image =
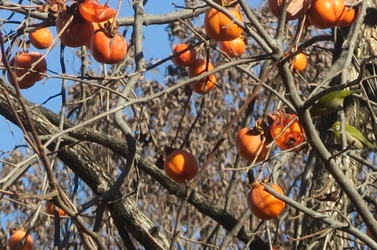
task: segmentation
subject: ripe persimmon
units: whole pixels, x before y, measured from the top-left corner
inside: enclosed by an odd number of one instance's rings
[[[187,180],[188,181],[194,178],[198,171],[198,163],[194,155],[187,151],[182,149],[178,149],[167,155],[167,156],[164,162],[164,170],[167,175],[176,182],[183,183]]]
[[[181,43],[176,46],[173,51],[173,61],[176,65],[181,66],[189,66],[195,61],[197,54],[195,48],[192,48],[177,56],[174,56],[177,54],[182,51],[186,49],[188,49],[189,45],[184,43]]]
[[[303,128],[299,122],[295,114],[284,114],[280,113],[272,124],[270,124],[270,133],[271,137],[275,140],[276,144],[280,149],[284,150],[288,150],[293,149],[294,152],[300,150],[300,147],[295,147],[297,146],[306,140],[305,132]]]
[[[90,47],[93,56],[96,61],[102,63],[110,64],[114,64],[118,63],[124,59],[126,55],[128,46],[126,41],[124,37],[118,32],[114,32],[114,35],[108,32],[101,29],[95,31],[91,40]]]
[[[293,66],[293,70],[300,71],[302,71],[306,69],[307,63],[307,58],[306,56],[302,51],[295,56],[294,57],[292,61]]]
[[[240,156],[249,161],[252,162],[255,160],[260,161],[265,159],[268,152],[267,144],[269,144],[269,140],[267,139],[263,130],[256,126],[248,129],[247,127],[240,129],[235,138],[235,143],[236,149]]]
[[[23,240],[27,232],[21,229],[20,229],[18,230],[12,230],[11,236],[10,237],[8,241],[8,245],[10,250],[31,250],[33,247],[33,240],[31,236],[29,235],[27,236],[25,240]]]
[[[233,58],[238,56],[242,54],[245,50],[245,42],[243,38],[239,37],[237,37],[237,38],[230,41],[221,41],[220,44],[220,49],[226,53],[229,57]]]
[[[216,84],[216,78],[214,74],[212,74],[204,78],[194,82],[190,85],[193,91],[200,94],[204,94],[208,93],[213,89],[215,88]],[[197,58],[189,67],[189,77],[194,77],[204,73],[213,69],[215,67],[210,63],[203,59]]]
[[[50,201],[46,201],[45,205],[46,213],[52,215],[54,215],[55,205]],[[59,214],[59,216],[65,216],[67,215],[64,210],[63,210],[59,208],[58,212]]]
[[[211,38],[218,41],[229,41],[234,39],[240,36],[243,30],[240,26],[222,12],[214,8],[210,8],[205,14],[204,23],[204,27],[207,34]],[[236,19],[242,22],[243,18],[242,14],[238,8],[226,8],[234,17]]]
[[[113,25],[112,23],[114,22],[114,18],[110,18],[109,20],[102,22],[98,23],[94,22],[92,22],[93,28],[93,34],[98,30],[106,30]],[[85,44],[85,45],[89,50],[90,48],[91,40],[93,39],[90,39],[89,43]]]
[[[31,43],[35,48],[40,49],[45,49],[52,45],[53,39],[53,37],[51,31],[46,27],[44,27],[33,31],[29,34],[29,38]]]
[[[93,34],[94,28],[93,24],[81,17],[78,11],[74,16],[72,20],[65,29],[60,36],[60,39],[63,44],[69,47],[78,47],[89,44]],[[56,21],[56,28],[58,35],[62,31],[65,26],[69,21],[72,15],[68,9],[60,13]]]
[[[268,220],[273,219],[280,215],[283,210],[285,206],[285,202],[277,198],[270,193],[266,191],[263,185],[259,181],[255,181],[250,185],[251,189],[247,195],[247,200],[249,208],[254,216],[260,219],[264,220]],[[281,194],[285,194],[278,184],[268,183],[264,185],[268,185]]]
[[[47,70],[47,63],[45,59],[41,59],[43,55],[38,52],[19,52],[9,61],[10,65],[15,67],[14,72],[17,78],[21,78],[18,82],[20,89],[26,89],[31,87],[38,81],[42,80]],[[14,86],[15,84],[10,76],[10,71],[7,75],[10,83]],[[33,67],[31,66],[37,62],[37,61],[40,61]],[[36,72],[32,72],[32,70]]]
[[[342,19],[338,25],[343,27],[347,27],[352,25],[356,20],[360,12],[360,8],[357,4],[357,6],[351,7],[346,6],[345,9],[345,14],[344,14]]]
[[[313,0],[312,4],[307,13],[308,21],[314,26],[321,29],[331,28],[337,26],[342,20],[345,13],[345,5],[344,0]]]
[[[99,22],[104,22],[114,17],[116,13],[116,11],[111,7],[106,4],[105,5],[101,4],[96,0],[84,0],[79,6],[78,8],[80,13],[83,18],[90,22],[101,23]]]

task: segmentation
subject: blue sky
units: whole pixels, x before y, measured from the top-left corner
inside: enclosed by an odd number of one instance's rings
[[[169,41],[167,32],[165,31],[166,25],[153,25],[144,27],[145,40],[144,41],[144,55],[147,60],[151,59],[156,60],[165,58],[171,54],[171,45]],[[7,121],[4,117],[0,116],[0,160],[9,155],[7,152],[12,150],[19,145],[26,145],[23,135],[18,127]],[[30,89],[22,90],[23,96],[28,100],[38,104],[43,103],[51,97],[60,93],[61,89],[61,79],[54,78],[47,81],[41,81],[37,83]],[[162,14],[174,11],[175,9],[171,1],[149,0],[145,8],[146,14]],[[60,45],[57,45],[47,56],[48,68],[50,71],[48,75],[55,76],[53,72],[61,72],[59,57]],[[73,74],[78,71],[79,59],[74,55],[75,49],[65,48],[65,61],[68,74]],[[55,112],[59,112],[61,107],[61,96],[57,96],[42,105]],[[123,1],[123,4],[120,16],[133,16],[133,10],[127,1]],[[5,218],[2,212],[3,220],[0,221],[0,228],[5,228],[10,218],[14,223],[13,216],[19,216],[12,214]],[[157,75],[147,72],[145,76],[147,78],[163,81],[163,75]],[[3,26],[2,32],[16,29],[18,25],[10,25],[8,24]],[[9,11],[0,10],[0,16],[4,18],[8,17],[10,13]],[[169,61],[159,67],[160,72],[165,72],[165,67],[172,63]],[[22,20],[23,16],[16,14],[12,20]],[[184,5],[184,0],[177,0],[173,2],[178,5]],[[126,37],[127,42],[130,40],[131,30],[129,30]],[[248,0],[248,4],[261,2],[253,0]],[[55,27],[49,27],[53,33],[56,37]],[[117,1],[111,0],[110,5],[118,3]],[[28,51],[39,51],[31,47]],[[124,28],[123,26],[120,31],[122,32]],[[46,53],[42,49],[41,53]],[[199,18],[203,19],[203,15]],[[98,67],[102,66],[98,63]]]
[[[151,58],[155,59],[162,59],[170,55],[171,51],[170,43],[168,40],[168,36],[165,30],[166,25],[151,25],[143,27],[145,31],[144,50],[144,54],[147,60]],[[61,81],[57,79],[50,79],[47,81],[41,81],[37,83],[30,89],[22,90],[24,97],[29,100],[38,104],[45,102],[50,97],[60,93]],[[12,150],[17,145],[26,144],[22,134],[18,128],[0,115],[0,129],[1,133],[0,142],[0,152]],[[162,14],[174,11],[175,9],[171,1],[149,0],[145,8],[146,14]],[[58,62],[60,46],[58,45],[47,55],[48,69],[54,72],[61,72],[59,60]],[[77,66],[79,62],[78,58],[71,52],[76,49],[65,48],[65,57],[67,72],[72,74],[77,71]],[[61,97],[59,96],[49,101],[44,106],[58,113],[61,106]],[[121,9],[120,16],[129,16],[133,15],[133,10],[128,1],[124,1]],[[164,76],[157,76],[147,72],[146,77],[156,79],[161,81]],[[17,25],[12,26],[8,25],[4,26],[6,31],[17,28]],[[5,18],[11,13],[1,10],[0,15]],[[164,72],[164,68],[172,62],[168,62],[160,66],[161,72]],[[183,0],[173,1],[178,5],[185,5]],[[247,3],[252,4],[260,3],[260,1],[248,0]],[[131,35],[131,31],[129,31],[126,37],[128,42]],[[12,20],[20,20],[21,17],[16,15]],[[49,27],[55,36],[55,27]],[[110,5],[115,5],[117,1],[110,1]],[[28,51],[38,51],[31,47]],[[42,54],[46,51],[40,51]],[[0,160],[2,158],[0,153]]]

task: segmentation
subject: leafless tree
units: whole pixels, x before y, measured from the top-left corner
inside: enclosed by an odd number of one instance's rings
[[[56,113],[49,109],[49,99],[43,103],[33,103],[23,97],[23,90],[11,85],[6,75],[11,69],[9,62],[15,53],[28,47],[28,33],[40,26],[54,26],[57,14],[69,1],[0,2],[2,63],[3,77],[0,81],[0,115],[21,129],[27,144],[14,146],[14,151],[1,150],[0,197],[1,218],[0,249],[6,249],[10,228],[25,228],[33,238],[36,249],[295,249],[377,249],[377,243],[365,233],[366,227],[377,237],[375,171],[377,167],[375,154],[369,150],[356,150],[350,145],[340,145],[328,130],[336,120],[344,120],[356,127],[374,143],[377,134],[376,101],[377,10],[375,1],[368,0],[351,3],[360,6],[360,13],[352,26],[321,30],[307,24],[305,15],[298,20],[286,22],[283,14],[279,19],[272,15],[265,0],[257,7],[249,6],[246,0],[237,0],[245,18],[243,22],[235,21],[242,29],[247,51],[233,60],[220,50],[217,43],[207,37],[199,17],[212,7],[229,12],[212,0],[186,0],[184,6],[175,6],[177,11],[160,15],[147,14],[144,8],[148,1],[134,0],[130,5],[134,11],[134,16],[116,18],[121,29],[132,33],[126,58],[120,63],[98,69],[87,47],[72,49],[61,45],[49,48],[45,53],[49,65],[50,49],[61,50],[61,72],[47,72],[44,84],[57,81],[56,91],[61,101],[60,111]],[[305,131],[306,141],[298,151],[281,150],[272,142],[269,156],[263,161],[252,164],[239,156],[235,148],[235,136],[241,128],[253,126],[258,118],[267,119],[267,115],[277,110],[296,115]],[[164,26],[172,46],[178,42],[188,43],[196,49],[199,57],[210,60],[216,67],[206,75],[215,73],[218,87],[207,95],[194,94],[189,85],[199,77],[189,78],[186,68],[173,65],[171,53],[161,59],[145,58],[142,39],[149,39],[144,28],[148,25]],[[257,179],[267,179],[282,186],[285,195],[266,189],[288,205],[276,220],[263,221],[253,216],[247,205],[248,184]],[[166,175],[162,167],[164,158],[171,148],[184,148],[196,156],[200,166],[199,176],[184,184],[175,182]],[[360,88],[360,94],[347,98],[340,110],[330,115],[312,118],[308,110],[320,98],[333,89]],[[292,58],[302,50],[308,56],[308,65],[302,73],[292,71]],[[77,60],[81,68],[72,73],[67,72],[64,52]],[[44,205],[48,199],[68,215],[46,214]],[[120,7],[128,4],[120,1]],[[168,0],[160,4],[172,4]],[[0,133],[13,133],[9,130]]]

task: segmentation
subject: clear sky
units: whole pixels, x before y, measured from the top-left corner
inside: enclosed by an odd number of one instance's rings
[[[167,32],[165,31],[166,25],[153,25],[144,27],[144,55],[147,60],[152,59],[155,61],[165,58],[171,54],[171,45],[169,41]],[[0,115],[0,160],[9,155],[9,151],[13,150],[17,146],[26,144],[20,129]],[[59,94],[61,90],[61,80],[56,78],[38,82],[31,89],[22,90],[22,93],[26,99],[37,104],[42,104],[52,96]],[[146,14],[163,14],[175,11],[172,1],[166,0],[149,0],[145,8]],[[80,63],[78,58],[73,53],[76,49],[65,47],[65,62],[68,74],[73,74],[78,71]],[[59,57],[60,45],[58,44],[47,56],[48,70],[50,70],[49,75],[56,76],[53,72],[61,72]],[[61,107],[61,96],[57,96],[42,105],[55,112],[59,112]],[[121,9],[120,16],[133,16],[133,10],[127,1],[123,1],[123,5]],[[147,72],[145,77],[163,82],[164,75],[157,75]],[[14,222],[12,215],[6,217],[2,214],[3,218],[0,222],[0,227],[5,229],[9,219]],[[18,25],[7,25],[2,26],[2,32],[16,29]],[[0,18],[7,18],[11,12],[0,10]],[[255,0],[247,0],[248,4],[259,4],[262,2]],[[173,0],[176,5],[184,5],[184,0]],[[170,61],[160,66],[161,72],[164,72],[164,68],[171,63]],[[12,20],[22,20],[23,16],[16,14]],[[129,31],[125,40],[130,41],[131,31]],[[56,36],[55,27],[50,27],[51,32]],[[111,0],[110,5],[115,5],[118,1]],[[31,47],[28,51],[39,51]],[[123,26],[120,31],[122,32],[124,28]],[[39,53],[46,53],[43,50]],[[203,14],[199,21],[203,19]],[[2,165],[0,162],[0,171]],[[98,63],[98,67],[102,66]],[[101,3],[105,1],[100,0]]]
[[[167,33],[165,30],[166,25],[152,25],[144,27],[145,40],[144,41],[144,54],[147,60],[153,58],[154,60],[162,59],[170,55],[171,49]],[[22,94],[30,101],[40,104],[44,102],[50,97],[60,93],[61,83],[60,79],[49,79],[47,82],[41,81],[37,83],[30,89],[22,90]],[[0,161],[2,157],[1,151],[8,151],[14,149],[15,145],[26,144],[22,134],[18,128],[0,115]],[[175,10],[174,6],[171,1],[149,0],[145,7],[146,14],[162,14],[171,12]],[[71,52],[75,49],[65,48],[65,57],[67,72],[72,74],[77,71],[79,63],[79,59]],[[60,46],[58,45],[47,55],[48,69],[54,72],[61,72],[59,60],[58,61]],[[61,102],[61,96],[48,101],[44,106],[56,112],[60,112]],[[119,16],[133,16],[133,10],[128,1],[123,1],[123,5]],[[1,18],[6,18],[11,12],[0,11]],[[153,77],[158,80],[163,80],[162,76],[159,77],[148,73],[145,77]],[[4,26],[7,32],[12,29],[14,29],[18,26],[11,26],[7,24]],[[248,5],[260,4],[260,1],[252,0],[248,0]],[[174,3],[178,5],[184,5],[184,0],[175,0]],[[171,63],[171,61],[161,65],[162,72],[164,72],[162,68]],[[49,27],[53,33],[56,37],[55,27]],[[20,16],[15,15],[13,20],[20,20]],[[113,0],[109,4],[114,6],[117,2]],[[131,34],[130,31],[126,37],[128,42]],[[31,47],[28,51],[39,51]],[[54,75],[51,72],[49,74]],[[44,51],[39,52],[44,53]]]

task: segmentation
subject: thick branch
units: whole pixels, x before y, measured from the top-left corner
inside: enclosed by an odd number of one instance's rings
[[[58,157],[64,162],[87,183],[94,192],[99,195],[107,191],[113,182],[112,178],[95,160],[90,158],[92,153],[80,144],[72,146],[74,141],[63,141]],[[113,203],[109,204],[114,220],[125,221],[123,223],[136,239],[135,234],[140,230],[159,233],[157,229],[145,218],[147,223],[150,227],[146,230],[137,225],[137,221],[142,221],[144,215],[137,211],[133,211],[136,207],[134,203],[129,199],[125,199],[123,203]],[[197,192],[193,191],[187,201],[194,206],[201,212],[216,221],[229,231],[231,231],[238,221],[230,214],[207,199]],[[94,142],[104,146],[123,157],[127,158],[127,149],[124,142],[107,134],[87,128],[81,129],[68,134],[77,140]],[[181,198],[185,198],[187,193],[185,185],[176,183],[169,178],[158,168],[152,163],[142,156],[137,154],[136,161],[140,169],[150,175],[159,182],[171,193]],[[34,121],[39,130],[40,135],[46,135],[56,133],[59,122],[59,116],[53,112],[45,108],[26,101],[25,102],[28,107],[32,107],[31,112]],[[14,123],[14,118],[5,101],[4,95],[0,92],[0,114]],[[238,234],[237,237],[244,242],[248,242],[251,238],[249,232],[242,228]],[[73,126],[75,124],[65,121],[65,129]],[[135,224],[131,230],[127,221],[132,220]],[[118,192],[112,200],[119,199],[122,195]],[[10,95],[14,99],[13,92],[8,86]],[[146,237],[143,237],[141,243],[144,244]],[[137,219],[134,213],[138,214]]]
[[[165,235],[161,233],[151,220],[144,214],[140,211],[132,198],[125,198],[121,191],[112,194],[111,200],[121,202],[111,202],[108,206],[114,220],[123,222],[116,224],[120,233],[125,233],[129,232],[147,249],[168,249],[169,243]],[[61,160],[73,171],[92,189],[95,194],[100,195],[108,191],[114,182],[113,178],[95,158],[92,152],[81,143],[76,140],[65,137],[61,142],[57,154],[59,159]],[[58,132],[59,116],[46,109],[37,106],[25,100],[25,104],[29,109],[29,114],[39,135],[51,135]],[[14,115],[9,107],[3,91],[0,91],[0,114],[10,121],[14,123],[15,119]],[[4,81],[0,80],[0,88],[6,88],[10,100],[13,104],[16,110],[20,110],[20,105],[17,101],[14,91],[10,86],[5,84]],[[23,113],[18,113],[23,123],[26,121]],[[53,150],[56,145],[54,142],[49,145],[49,150]],[[49,119],[54,116],[56,123],[52,124]],[[27,131],[30,128],[26,127]]]
[[[158,25],[170,23],[200,15],[205,12],[210,8],[206,5],[202,5],[191,9],[186,9],[165,14],[157,15],[150,14],[146,14],[143,18],[143,25]],[[29,14],[28,10],[24,8],[20,5],[8,1],[4,1],[0,3],[0,8],[7,9],[11,9],[18,13],[22,14],[27,15]],[[48,13],[44,13],[34,10],[30,11],[30,17],[41,20],[48,20]],[[134,25],[134,17],[124,17],[117,20],[120,26],[129,26]],[[55,22],[51,19],[48,25],[54,26]]]

